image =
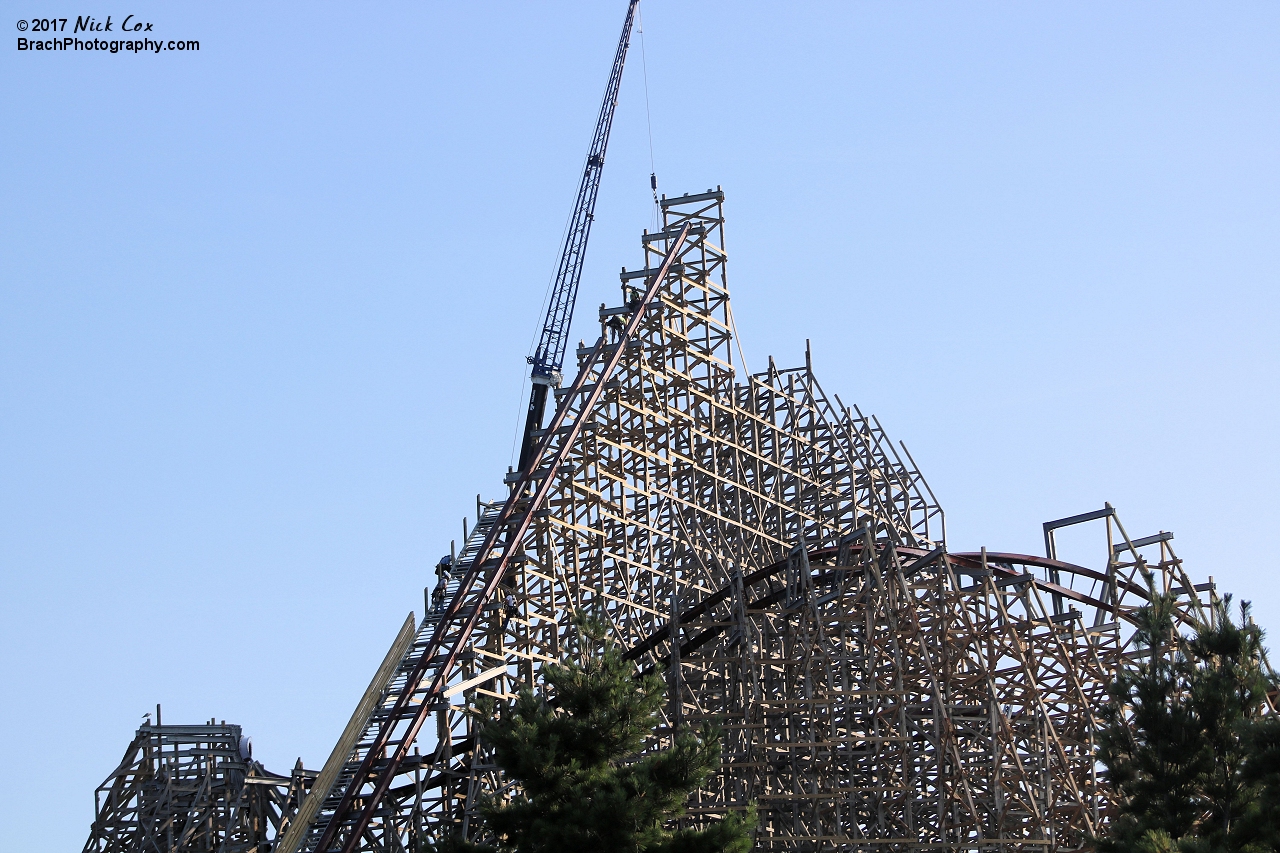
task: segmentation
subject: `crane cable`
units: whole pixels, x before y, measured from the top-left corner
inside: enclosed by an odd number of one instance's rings
[[[646,54],[642,10],[637,9],[637,26],[641,42],[642,68],[644,84],[646,116],[651,166],[650,185],[653,196],[654,208],[654,219],[655,231],[661,229],[661,217],[656,174],[649,96],[649,91],[647,77],[647,58]]]

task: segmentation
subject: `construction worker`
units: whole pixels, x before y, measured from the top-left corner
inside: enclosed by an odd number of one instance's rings
[[[446,592],[446,588],[451,576],[452,560],[452,555],[446,554],[441,558],[436,567],[436,572],[438,576],[438,582],[432,594],[432,605],[433,609],[438,609],[443,602]]]

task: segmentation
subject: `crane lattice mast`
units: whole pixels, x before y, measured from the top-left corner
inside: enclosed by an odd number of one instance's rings
[[[520,455],[520,470],[525,469],[534,448],[536,437],[542,426],[549,387],[559,387],[562,379],[561,371],[599,189],[605,157],[633,23],[639,0],[630,0],[570,221],[536,350],[527,360],[531,366],[531,390]]]
[[[632,26],[639,0],[630,0],[559,264],[537,350],[530,358],[533,385],[521,453],[521,474],[507,502],[496,516],[476,554],[460,568],[462,576],[448,605],[426,617],[415,635],[411,619],[388,659],[365,697],[378,703],[359,707],[279,846],[280,853],[356,853],[429,713],[441,702],[445,685],[458,664],[458,657],[503,577],[514,553],[506,546],[519,541],[531,521],[532,512],[552,486],[548,480],[534,487],[531,475],[536,462],[548,452],[549,443],[534,441],[541,429],[549,387],[559,386],[565,350]],[[668,252],[661,268],[647,284],[650,299],[664,279],[689,230],[686,225]],[[622,355],[620,350],[606,356],[599,345],[594,356],[610,371]],[[517,511],[527,490],[532,493],[522,517]],[[553,420],[551,432],[569,415],[561,410]],[[638,312],[623,334],[630,334],[642,319]],[[555,468],[563,461],[558,455],[551,463]]]

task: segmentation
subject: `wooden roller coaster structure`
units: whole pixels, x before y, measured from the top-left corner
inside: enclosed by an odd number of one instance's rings
[[[1085,850],[1107,819],[1110,792],[1098,773],[1094,740],[1107,685],[1136,652],[1131,644],[1134,613],[1156,592],[1175,594],[1183,624],[1212,619],[1213,583],[1193,584],[1171,548],[1171,533],[1131,539],[1111,507],[1045,524],[1045,556],[947,552],[942,512],[905,446],[891,443],[877,420],[823,392],[807,353],[802,367],[744,373],[730,305],[721,190],[661,199],[662,229],[642,236],[642,268],[621,273],[622,304],[599,309],[600,339],[577,350],[578,372],[569,386],[554,389],[556,410],[521,470],[506,477],[506,500],[477,504],[476,522],[464,528],[464,546],[430,594],[424,619],[407,618],[322,770],[273,775],[251,760],[236,726],[144,726],[98,794],[96,816],[85,853],[413,851],[448,832],[483,838],[476,805],[506,785],[476,733],[478,699],[509,700],[520,688],[538,687],[542,665],[561,658],[576,612],[601,616],[639,669],[664,674],[670,696],[650,746],[662,746],[679,728],[713,721],[724,732],[722,770],[689,803],[692,822],[759,805],[758,851]],[[1095,570],[1057,559],[1055,531],[1086,522],[1105,529],[1105,558]]]
[[[560,658],[575,612],[600,614],[640,669],[664,673],[670,696],[654,747],[681,727],[716,722],[724,732],[723,770],[689,804],[693,822],[759,804],[758,850],[1083,850],[1106,819],[1109,793],[1097,770],[1094,738],[1107,685],[1129,657],[1132,615],[1156,591],[1177,593],[1183,622],[1208,618],[1212,584],[1193,584],[1172,550],[1170,533],[1131,540],[1111,507],[1045,525],[1048,556],[946,552],[942,512],[905,446],[890,443],[878,421],[822,391],[807,353],[803,367],[742,373],[727,283],[722,191],[662,199],[663,228],[641,237],[646,264],[621,274],[622,304],[600,308],[601,338],[577,350],[578,376],[556,392],[556,410],[527,467],[508,476],[505,501],[478,504],[476,521],[420,626],[409,620],[277,851],[414,851],[423,839],[445,832],[482,835],[475,811],[481,797],[506,785],[475,735],[477,699],[509,700],[521,687],[538,687],[541,666]],[[1056,560],[1052,532],[1062,526],[1093,521],[1105,526],[1107,559],[1097,570]]]
[[[1133,614],[1157,592],[1176,594],[1183,624],[1212,618],[1213,583],[1194,585],[1171,549],[1169,533],[1131,540],[1111,507],[1045,524],[1046,557],[1003,553],[947,553],[943,513],[905,446],[892,444],[877,420],[823,392],[806,351],[804,366],[747,373],[737,341],[728,288],[722,192],[718,189],[658,200],[661,228],[642,237],[642,268],[621,273],[622,302],[599,310],[599,341],[577,349],[577,376],[562,388],[562,367],[637,2],[629,1],[532,365],[532,386],[518,469],[507,476],[504,500],[477,503],[477,518],[427,601],[423,621],[408,617],[321,771],[273,775],[239,751],[237,726],[141,727],[118,769],[102,784],[86,853],[301,853],[417,853],[424,841],[447,834],[483,837],[476,806],[506,785],[476,734],[478,699],[509,700],[522,688],[538,688],[542,665],[560,659],[575,615],[586,610],[605,620],[638,668],[666,676],[670,696],[651,746],[662,746],[682,727],[714,722],[723,732],[723,767],[689,805],[693,822],[759,806],[758,851],[1085,850],[1108,817],[1109,791],[1098,775],[1094,740],[1107,687],[1130,657]],[[1056,559],[1055,530],[1092,521],[1105,527],[1105,558],[1095,570]],[[552,396],[555,415],[542,426]]]

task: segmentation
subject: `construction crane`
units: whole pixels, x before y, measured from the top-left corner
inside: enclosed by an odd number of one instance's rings
[[[582,422],[575,421],[563,446],[551,455],[548,442],[538,442],[549,388],[560,385],[564,355],[631,31],[639,0],[630,0],[556,275],[538,345],[532,357],[532,388],[521,453],[521,471],[505,504],[487,523],[485,536],[474,554],[460,554],[458,586],[447,606],[425,617],[415,632],[411,616],[401,633],[277,849],[281,853],[355,853],[428,714],[440,700],[462,648],[475,629],[486,603],[492,598],[535,511],[551,489],[552,477],[535,484],[532,475],[537,463],[550,453],[550,471],[560,467]],[[637,310],[619,334],[623,345],[607,353],[601,344],[594,348],[587,365],[609,372],[615,368],[627,341],[640,325],[643,312]],[[676,236],[659,269],[646,282],[644,305],[655,297],[689,231],[688,224]],[[563,409],[554,416],[548,432],[560,430],[569,414]],[[576,379],[571,393],[582,393],[588,370]],[[587,406],[593,405],[604,389],[602,385],[589,392]]]
[[[601,179],[605,156],[633,23],[639,0],[630,0],[580,184],[550,296],[537,348],[526,360],[531,364],[531,389],[519,460],[521,472],[526,469],[543,423],[549,389],[561,385],[563,362]]]

